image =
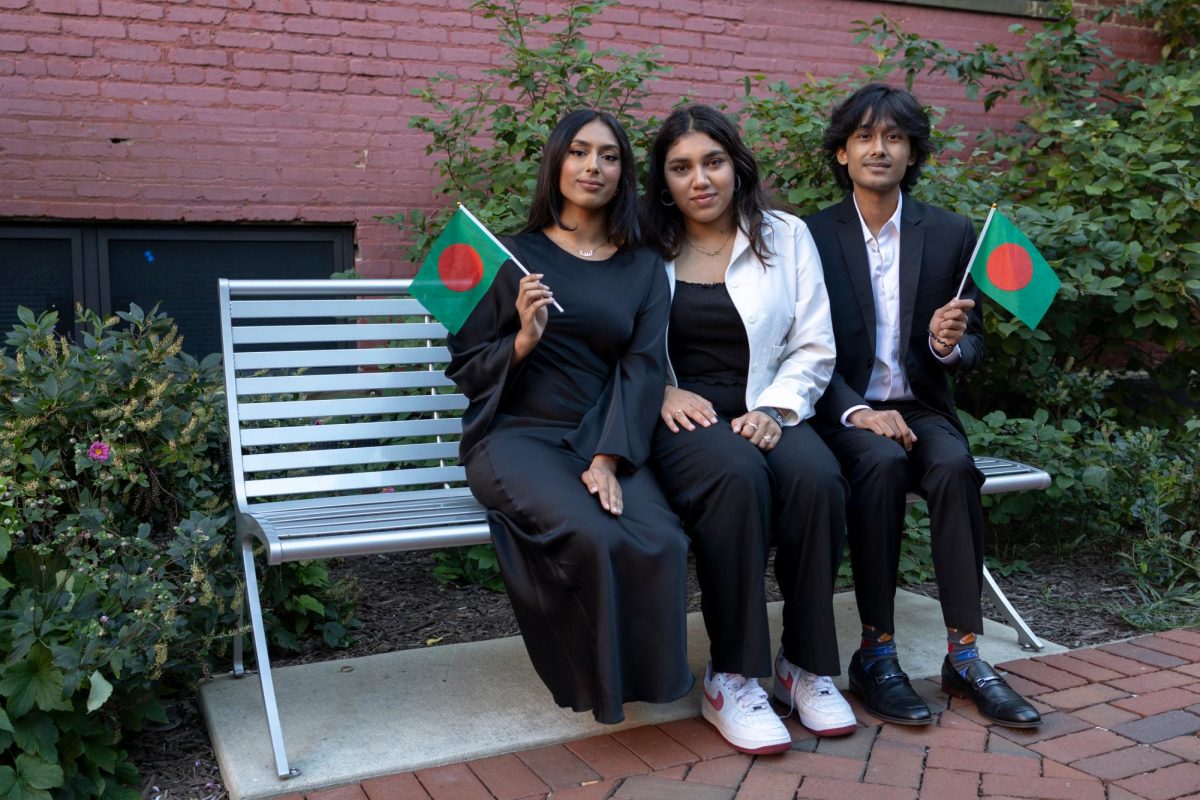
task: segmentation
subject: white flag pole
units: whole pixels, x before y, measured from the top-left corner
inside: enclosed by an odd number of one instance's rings
[[[990,209],[984,225],[979,236],[959,287],[954,298],[956,300],[960,299],[963,290],[966,282],[971,273],[975,260],[997,208],[997,204],[993,203]]]
[[[456,206],[461,210],[480,228],[495,245],[505,252],[517,267],[526,275],[531,275],[530,271],[501,243],[499,239],[492,234],[460,201]],[[565,311],[556,300],[552,300],[552,305],[561,313]]]

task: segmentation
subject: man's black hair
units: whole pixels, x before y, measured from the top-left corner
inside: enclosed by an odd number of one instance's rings
[[[823,138],[823,145],[829,165],[838,183],[847,191],[851,191],[853,186],[847,167],[837,161],[838,150],[844,148],[851,135],[862,127],[872,127],[880,122],[892,123],[908,136],[915,161],[908,168],[901,182],[901,188],[907,192],[915,185],[927,160],[936,150],[931,134],[931,125],[928,114],[913,94],[906,89],[873,82],[862,87],[841,103],[833,112]]]

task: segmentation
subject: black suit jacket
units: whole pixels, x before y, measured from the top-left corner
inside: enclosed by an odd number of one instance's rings
[[[926,330],[935,310],[953,298],[975,247],[976,233],[967,217],[917,201],[905,193],[902,204],[900,239],[900,356],[916,401],[947,417],[962,432],[946,373],[968,371],[979,363],[983,353],[982,318],[978,289],[970,281],[961,296],[977,301],[968,315],[968,328],[959,344],[963,358],[949,368],[932,355]],[[836,367],[829,386],[816,407],[816,426],[841,426],[841,415],[850,407],[870,404],[864,398],[874,361],[876,333],[875,309],[867,256],[860,220],[850,194],[844,200],[806,218],[822,261],[831,308],[836,346]]]

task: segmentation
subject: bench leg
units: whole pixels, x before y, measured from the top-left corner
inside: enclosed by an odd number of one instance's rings
[[[246,582],[247,602],[250,611],[254,646],[263,700],[278,776],[284,779],[300,774],[299,770],[290,768],[287,761],[267,648],[267,642],[261,608],[251,539],[247,537],[242,539],[242,556]]]
[[[985,565],[983,569],[984,589],[988,596],[1000,609],[1006,620],[1018,632],[1018,641],[1023,649],[1040,651],[1044,649],[1044,645],[1033,633],[1029,627],[1004,594]]]
[[[246,604],[244,601],[239,608],[239,613],[237,629],[233,639],[233,668],[232,673],[234,678],[243,678],[246,674],[243,655],[245,619],[245,612]]]

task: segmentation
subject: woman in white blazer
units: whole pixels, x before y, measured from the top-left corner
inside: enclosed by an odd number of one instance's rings
[[[820,258],[805,224],[794,215],[770,209],[755,159],[728,118],[708,106],[694,105],[673,112],[654,141],[643,209],[643,236],[665,261],[672,292],[668,338],[669,374],[651,458],[660,483],[691,537],[702,594],[702,611],[711,645],[701,713],[729,742],[743,752],[768,753],[790,748],[790,737],[756,678],[772,675],[771,644],[765,605],[764,575],[770,544],[776,544],[776,574],[784,599],[782,644],[774,661],[773,695],[800,714],[801,723],[818,735],[845,735],[856,729],[856,717],[829,677],[840,672],[832,607],[833,582],[841,552],[847,489],[836,460],[807,422],[832,375],[836,353]]]

